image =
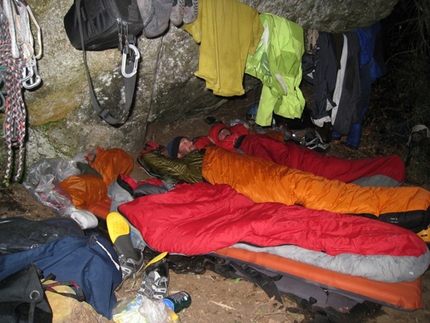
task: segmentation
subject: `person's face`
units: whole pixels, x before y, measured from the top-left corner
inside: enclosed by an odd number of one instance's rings
[[[182,138],[179,145],[178,154],[178,158],[181,158],[188,154],[192,151],[197,149],[197,148],[192,141],[186,138]]]
[[[224,140],[230,136],[231,134],[230,130],[226,128],[225,128],[221,130],[218,135],[218,140],[222,141],[223,140]]]

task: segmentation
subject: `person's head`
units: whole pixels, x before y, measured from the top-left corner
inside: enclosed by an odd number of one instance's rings
[[[169,155],[172,159],[176,159],[181,158],[193,151],[197,149],[197,148],[191,140],[186,137],[182,136],[178,136],[173,139],[169,142],[167,146],[167,150]]]
[[[225,124],[221,123],[215,125],[210,129],[209,134],[209,136],[214,143],[216,144],[224,140],[230,136],[231,135],[231,131],[229,129]]]
[[[223,140],[224,140],[230,136],[231,136],[231,131],[227,128],[223,128],[218,134],[218,140],[222,141]]]

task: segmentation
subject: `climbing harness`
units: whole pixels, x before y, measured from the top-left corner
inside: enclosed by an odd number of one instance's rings
[[[16,170],[13,180],[19,181],[23,173],[25,153],[26,121],[27,117],[26,110],[22,94],[23,87],[26,89],[34,89],[42,82],[37,70],[37,59],[40,59],[42,55],[42,45],[40,28],[28,4],[23,0],[2,0],[0,10],[0,79],[4,82],[5,96],[0,98],[0,100],[4,100],[4,110],[5,116],[3,128],[3,135],[5,139],[7,148],[7,163],[3,181],[7,183],[11,178],[12,169],[14,168],[14,153],[17,148],[18,152],[18,159],[16,165]],[[33,36],[31,29],[30,18],[36,29],[38,54],[35,54]]]

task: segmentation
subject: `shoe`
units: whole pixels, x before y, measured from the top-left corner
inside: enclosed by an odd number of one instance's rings
[[[125,280],[132,277],[135,277],[136,275],[140,270],[143,266],[143,254],[141,254],[137,260],[133,258],[127,258],[126,256],[122,255],[119,256],[119,260],[121,268],[122,274],[122,279]]]
[[[71,209],[70,217],[78,223],[82,230],[96,228],[98,224],[98,220],[96,216],[92,213],[88,211],[84,210],[73,209],[72,211]]]
[[[112,212],[107,215],[106,222],[109,236],[118,254],[122,275],[122,279],[125,280],[137,274],[142,269],[144,260],[143,255],[143,250],[139,250],[134,248],[132,243],[130,226],[127,220],[122,215],[117,212]]]
[[[141,284],[139,289],[137,293],[144,296],[148,297],[150,299],[163,299],[167,295],[169,280],[169,267],[167,261],[165,257],[168,253],[164,252],[153,259],[145,266]]]
[[[186,25],[193,22],[197,19],[198,15],[198,0],[186,0],[184,2],[183,17],[183,21]]]
[[[320,152],[325,151],[329,146],[329,144],[324,142],[318,132],[314,130],[310,130],[312,131],[308,131],[305,135],[305,140],[304,144],[307,148]]]
[[[173,24],[178,27],[183,24],[183,14],[185,2],[185,0],[173,0],[173,3],[170,16],[170,19]]]

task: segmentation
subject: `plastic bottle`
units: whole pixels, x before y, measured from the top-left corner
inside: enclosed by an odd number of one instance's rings
[[[188,308],[191,304],[191,295],[184,291],[182,291],[170,295],[164,298],[163,299],[164,303],[169,307],[176,313],[178,313],[183,309]]]

